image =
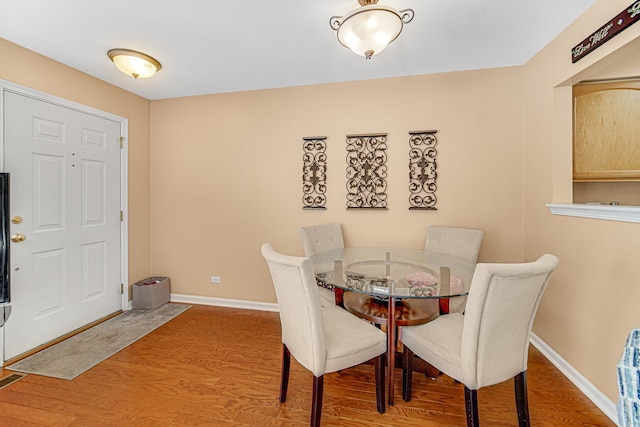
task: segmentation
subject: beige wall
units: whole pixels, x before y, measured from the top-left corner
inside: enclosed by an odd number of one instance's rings
[[[523,256],[521,71],[520,67],[457,73],[152,101],[151,109],[152,271],[171,277],[173,293],[275,303],[275,296],[266,265],[260,254],[260,244],[270,242],[283,253],[302,255],[299,226],[331,222],[343,223],[346,245],[389,245],[423,248],[427,224],[440,224],[483,229],[486,233],[479,259],[497,261],[519,261]],[[346,134],[388,132],[388,211],[347,211],[345,194],[346,168],[345,138]],[[408,211],[408,131],[438,129],[438,211]],[[327,136],[327,211],[302,211],[302,138],[306,136]],[[222,276],[222,285],[211,285],[211,275]]]
[[[560,257],[561,263],[543,299],[534,329],[535,333],[612,400],[617,400],[616,367],[627,335],[631,329],[640,327],[640,270],[636,267],[640,254],[640,228],[638,224],[550,215],[545,203],[571,203],[571,85],[583,79],[591,79],[640,75],[639,51],[640,27],[637,23],[575,64],[570,63],[570,49],[629,5],[629,0],[599,0],[592,8],[523,67],[524,131],[525,258],[532,258],[542,251],[548,251]]]
[[[131,283],[150,275],[149,194],[149,134],[150,130],[149,101],[125,91],[2,39],[0,39],[0,79],[24,86],[127,118],[129,129],[128,151],[129,173],[128,201],[129,235],[129,279]]]

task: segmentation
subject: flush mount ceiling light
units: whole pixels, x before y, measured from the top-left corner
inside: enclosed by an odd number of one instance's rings
[[[414,16],[414,11],[410,9],[399,11],[389,7],[378,5],[378,0],[358,0],[361,7],[352,11],[343,17],[335,16],[330,19],[330,25],[337,33],[338,41],[344,46],[350,49],[355,53],[368,59],[379,53],[399,36],[403,28],[403,24],[410,23]]]
[[[120,49],[112,49],[108,51],[108,55],[118,69],[124,73],[131,76],[135,79],[142,78],[148,78],[154,75],[157,71],[161,69],[161,64],[154,58],[143,53],[131,50],[118,48]]]

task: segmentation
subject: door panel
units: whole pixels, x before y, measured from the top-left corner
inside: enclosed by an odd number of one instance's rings
[[[33,232],[39,232],[58,230],[63,230],[63,203],[65,158],[58,156],[50,156],[39,154],[33,154],[33,173],[34,175],[32,184],[33,198]]]
[[[106,176],[106,166],[105,162],[89,160],[82,160],[82,226],[103,225],[106,223],[107,183],[105,182]]]
[[[36,319],[42,319],[55,312],[61,311],[64,307],[65,286],[66,280],[64,273],[65,255],[64,250],[57,249],[53,250],[33,253],[32,257],[33,273],[33,295],[35,298],[33,312]]]
[[[27,240],[11,243],[12,316],[5,326],[5,361],[116,311],[121,308],[120,181],[120,123],[8,91],[4,98],[4,127],[5,171],[11,172],[11,215],[23,216],[23,223],[11,225],[11,233],[23,233]]]
[[[99,242],[95,243],[82,245],[82,280],[83,286],[82,293],[84,301],[101,296],[107,292],[106,269],[107,265],[107,252],[105,246],[105,242]]]

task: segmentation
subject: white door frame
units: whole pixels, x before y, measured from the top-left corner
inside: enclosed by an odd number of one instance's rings
[[[120,230],[121,238],[121,281],[124,291],[121,297],[121,310],[129,309],[128,288],[128,143],[128,119],[81,104],[0,79],[0,170],[4,170],[5,166],[4,161],[4,94],[9,91],[66,108],[120,123],[120,136],[125,142],[120,150],[121,156],[121,170],[120,209],[123,213]],[[0,366],[4,365],[4,327],[0,327]],[[10,317],[6,322],[11,322]]]

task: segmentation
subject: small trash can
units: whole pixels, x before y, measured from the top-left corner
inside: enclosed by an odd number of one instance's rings
[[[141,281],[134,283],[132,287],[132,304],[134,309],[153,309],[170,301],[170,281],[168,277],[150,277]]]

